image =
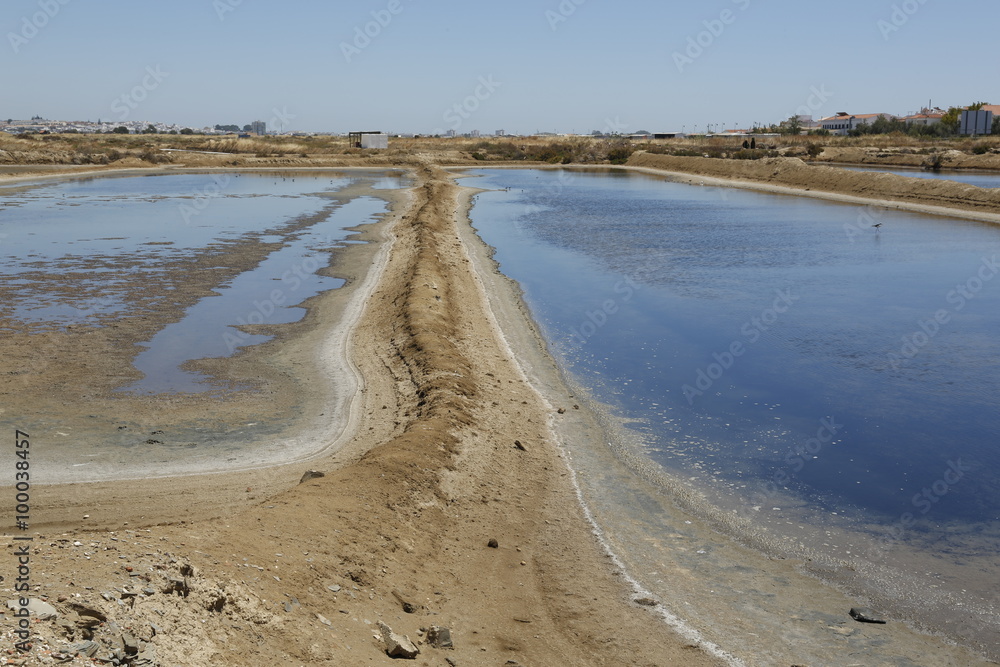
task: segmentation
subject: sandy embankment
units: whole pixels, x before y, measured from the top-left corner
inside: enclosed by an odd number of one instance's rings
[[[421,165],[412,202],[394,227],[392,252],[352,337],[350,352],[364,380],[355,434],[336,457],[309,464],[327,475],[290,488],[306,466],[119,484],[40,487],[32,580],[66,618],[76,619],[83,603],[110,619],[94,632],[104,651],[116,642],[111,621],[149,642],[163,665],[390,664],[374,623],[380,620],[417,640],[420,628],[435,625],[452,628],[454,650],[425,647],[416,664],[501,665],[510,659],[524,665],[693,665],[717,663],[663,625],[651,611],[635,603],[587,525],[548,425],[555,410],[529,386],[489,314],[483,289],[456,228],[463,211],[461,190],[438,168]],[[43,621],[34,628],[55,647],[67,641],[56,621]],[[121,593],[123,586],[151,589],[137,597]],[[406,614],[401,597],[418,608]],[[84,637],[78,626],[72,640]]]
[[[735,185],[777,193],[812,196],[840,201],[1000,223],[1000,189],[978,187],[945,180],[931,180],[885,173],[858,172],[831,167],[809,165],[796,158],[766,158],[759,160],[737,160],[659,155],[639,152],[626,162],[629,167],[700,178],[694,181],[725,185]]]
[[[714,660],[675,635],[648,610],[630,602],[625,581],[614,573],[586,523],[548,426],[555,408],[534,392],[498,331],[456,225],[464,213],[460,191],[438,168],[420,165],[419,188],[393,228],[394,245],[349,345],[365,386],[356,407],[356,429],[337,455],[308,464],[328,474],[296,486],[305,465],[150,481],[38,488],[32,580],[69,620],[78,617],[69,604],[84,602],[151,644],[163,665],[390,664],[374,624],[380,619],[416,640],[419,628],[437,624],[453,629],[455,650],[423,648],[416,664],[499,665],[510,659],[524,665],[712,665]],[[887,192],[872,185],[885,177],[865,173],[856,185],[797,182],[799,167],[820,173],[796,160],[754,163],[638,155],[630,163],[631,168],[673,172],[768,190],[875,203]],[[56,622],[45,621],[34,627],[57,647],[68,641]],[[958,194],[922,199],[914,189],[899,207],[937,206]],[[94,634],[108,648],[116,641],[109,622]],[[984,219],[998,212],[984,203],[962,214]],[[124,585],[156,591],[121,600]],[[404,612],[399,597],[419,607],[413,614]],[[173,586],[188,595],[164,594]]]

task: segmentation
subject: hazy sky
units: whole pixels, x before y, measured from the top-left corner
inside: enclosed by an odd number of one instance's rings
[[[774,122],[795,113],[912,113],[930,100],[943,107],[980,101],[999,104],[996,39],[1000,8],[994,0],[840,0],[828,3],[784,0],[715,0],[685,3],[638,0],[512,0],[496,4],[451,0],[268,1],[264,0],[5,0],[0,11],[0,118],[147,120],[197,126],[263,121],[286,130],[428,132],[447,129],[516,132],[665,131]]]

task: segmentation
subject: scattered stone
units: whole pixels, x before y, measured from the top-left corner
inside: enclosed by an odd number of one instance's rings
[[[30,598],[28,602],[27,609],[41,620],[48,620],[58,618],[58,612],[55,607],[46,602],[36,598]],[[19,600],[11,600],[7,602],[7,607],[12,610],[16,610],[20,608]]]
[[[153,588],[148,586],[142,589],[142,591],[145,595],[150,596],[154,595],[157,591]]]
[[[652,598],[646,597],[634,599],[635,603],[640,605],[652,607],[659,605],[658,601]]]
[[[341,587],[338,585],[332,585],[327,587],[328,589],[329,590],[335,593],[340,591]]]
[[[515,448],[516,448],[521,451],[527,451],[524,445],[519,440],[515,440],[514,443]]]
[[[851,608],[849,613],[852,618],[859,622],[878,624],[886,624],[885,620],[878,617],[871,609],[865,608]]]
[[[428,629],[427,636],[427,642],[433,647],[441,649],[450,649],[454,648],[451,635],[450,629],[437,626],[432,626]]]
[[[498,548],[498,541],[494,538],[492,538],[488,541],[487,546],[494,549]]]
[[[380,620],[378,626],[381,632],[383,640],[386,646],[386,652],[389,657],[409,659],[413,659],[419,654],[419,650],[405,635],[401,636],[394,633],[390,627]]]
[[[317,613],[316,616],[319,621],[323,624],[327,626],[332,627],[332,622],[321,614]]]
[[[150,626],[152,633],[152,637],[163,634],[162,630],[157,624],[150,622]]]
[[[161,590],[163,594],[168,594],[176,592],[185,597],[189,594],[189,587],[186,579],[172,578],[168,578]]]
[[[325,473],[319,471],[313,470],[307,470],[302,476],[299,483],[303,483],[312,479],[320,478],[325,476]]]
[[[566,412],[565,408],[558,408],[557,413],[559,414],[563,414]]]
[[[139,646],[138,641],[135,636],[128,632],[122,633],[122,641],[124,646],[124,650],[127,655],[137,655],[139,651]]]
[[[81,643],[71,645],[69,649],[77,654],[81,654],[93,658],[101,647],[100,644],[94,641],[85,641]]]
[[[447,657],[445,659],[448,665],[452,667],[457,667],[457,660],[456,662],[453,658]]]

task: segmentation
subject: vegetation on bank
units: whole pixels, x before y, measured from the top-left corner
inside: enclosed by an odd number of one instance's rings
[[[344,136],[266,136],[241,139],[233,136],[138,134],[86,134],[10,135],[0,132],[0,164],[112,165],[116,163],[179,164],[194,162],[194,153],[211,154],[224,161],[218,164],[243,165],[278,160],[283,164],[323,163],[328,157],[331,163],[342,157],[380,158],[382,162],[406,161],[416,155],[432,155],[441,163],[521,162],[555,164],[624,164],[636,150],[657,154],[751,160],[779,156],[819,159],[827,149],[866,148],[880,156],[926,156],[929,162],[949,151],[966,155],[1000,155],[1000,135],[974,139],[966,137],[940,138],[918,137],[899,133],[858,135],[853,137],[779,136],[756,136],[755,149],[743,149],[744,136],[717,136],[662,140],[632,140],[622,137],[498,137],[486,139],[454,138],[391,138],[389,150],[353,149]]]

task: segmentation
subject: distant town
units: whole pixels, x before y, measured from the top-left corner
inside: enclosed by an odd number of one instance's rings
[[[839,112],[827,117],[815,119],[810,115],[797,114],[772,125],[755,124],[749,128],[727,127],[724,123],[707,123],[703,126],[693,125],[690,132],[685,125],[679,130],[652,132],[645,130],[630,132],[598,130],[582,135],[572,133],[536,132],[525,135],[509,133],[502,129],[491,132],[489,136],[616,136],[634,139],[666,139],[690,136],[744,136],[766,134],[800,134],[834,136],[899,133],[923,136],[940,136],[1000,134],[1000,105],[981,103],[945,109],[930,106],[922,108],[916,113],[900,116],[888,113],[859,113]],[[79,121],[51,120],[36,116],[28,120],[0,119],[0,131],[12,134],[180,134],[184,135],[293,136],[349,136],[349,132],[308,132],[269,128],[267,122],[258,120],[244,125],[217,125],[198,128],[174,124],[144,121]],[[428,134],[383,132],[371,133],[399,137],[424,137],[431,136],[477,138],[489,135],[476,130],[459,134],[455,129]],[[621,125],[609,122],[610,126]]]

